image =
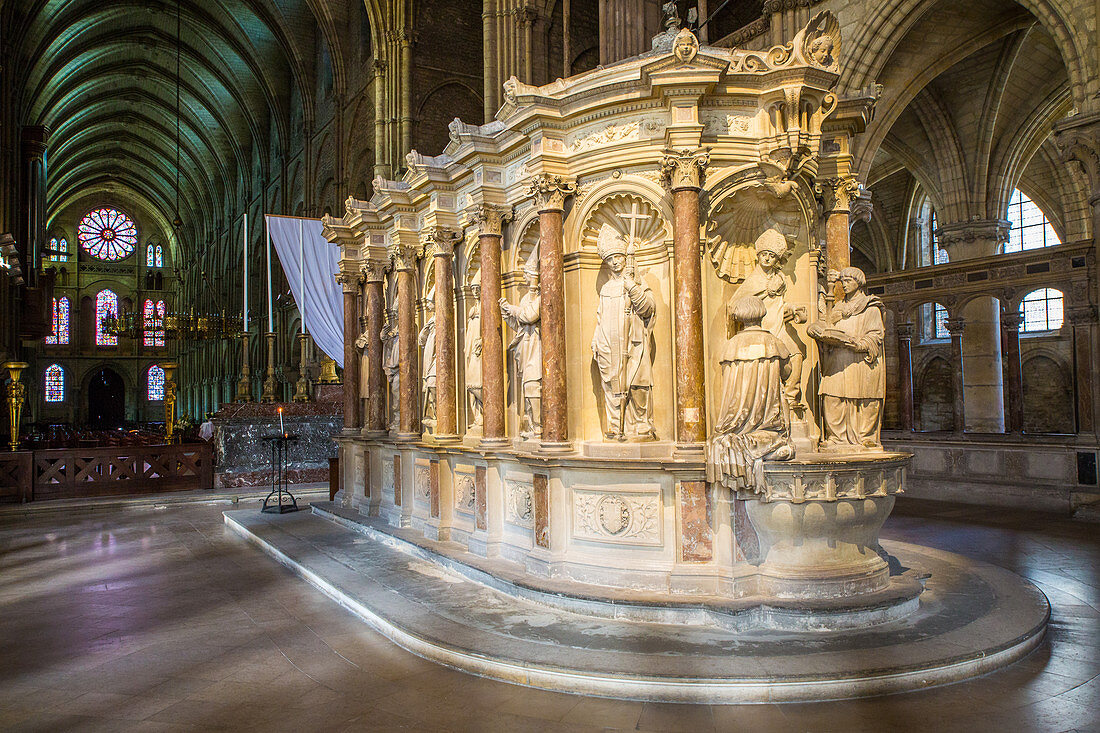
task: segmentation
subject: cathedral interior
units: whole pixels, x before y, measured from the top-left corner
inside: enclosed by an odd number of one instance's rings
[[[5,409],[0,420],[0,658],[0,722],[6,730],[164,729],[349,730],[910,730],[1085,730],[1100,727],[1100,343],[1100,5],[1092,0],[140,0],[0,0],[0,358]],[[302,512],[265,514],[286,417],[298,452],[284,473]],[[779,359],[741,389],[750,360]]]

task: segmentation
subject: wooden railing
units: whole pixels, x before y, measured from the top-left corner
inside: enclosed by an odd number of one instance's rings
[[[0,501],[25,501],[208,489],[213,486],[213,453],[211,445],[204,443],[175,445],[123,446],[85,449],[54,449],[0,453]]]

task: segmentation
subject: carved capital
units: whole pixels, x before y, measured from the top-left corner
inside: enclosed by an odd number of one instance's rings
[[[479,236],[486,236],[501,237],[503,225],[509,218],[509,214],[504,208],[489,204],[480,204],[469,211],[470,220],[478,227]]]
[[[961,336],[965,327],[965,321],[961,318],[948,318],[945,322],[945,326],[952,337]]]
[[[576,189],[576,183],[558,175],[538,175],[532,179],[526,192],[526,196],[534,198],[536,206],[538,212],[551,211],[564,211],[565,198],[575,193]]]
[[[396,244],[392,244],[389,249],[389,256],[393,264],[393,269],[397,271],[415,271],[417,266],[418,256],[418,248],[411,246]]]
[[[1075,163],[1087,177],[1091,192],[1090,202],[1093,206],[1100,205],[1100,115],[1075,115],[1056,124],[1053,138],[1062,160],[1067,163]]]
[[[915,331],[915,325],[909,322],[897,324],[896,328],[897,338],[901,341],[911,341]]]
[[[705,177],[704,173],[710,161],[710,148],[702,148],[694,150],[665,150],[661,164],[662,184],[671,191],[690,189],[698,190],[702,188]]]
[[[951,262],[983,256],[991,256],[1003,250],[1003,246],[1008,240],[1012,222],[995,219],[976,219],[968,221],[946,224],[938,227],[935,233],[938,246],[946,251]]]
[[[819,184],[819,189],[823,197],[826,213],[833,212],[851,212],[853,202],[861,195],[861,185],[854,176],[827,178]]]
[[[433,226],[421,231],[422,256],[445,257],[453,257],[455,245],[461,240],[461,233],[441,226]]]
[[[384,282],[385,274],[389,268],[388,261],[371,259],[360,266],[360,276],[367,282]]]
[[[349,272],[343,271],[335,274],[335,279],[342,287],[344,295],[358,293],[358,291],[360,281],[358,272]]]
[[[1008,333],[1018,333],[1022,319],[1021,315],[1017,312],[1005,312],[1000,314],[1000,326],[1002,330]]]
[[[1088,326],[1097,323],[1097,310],[1096,306],[1089,304],[1085,305],[1066,307],[1066,319],[1072,326]]]
[[[870,191],[866,189],[860,188],[858,195],[850,202],[850,225],[858,221],[869,222],[871,218],[873,210],[872,196]]]

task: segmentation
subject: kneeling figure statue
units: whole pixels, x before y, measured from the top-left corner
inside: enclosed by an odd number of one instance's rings
[[[784,395],[784,384],[792,372],[791,355],[783,341],[760,326],[768,311],[765,303],[755,295],[733,298],[729,306],[730,316],[744,327],[728,341],[720,357],[721,371],[721,390],[715,434],[708,443],[706,464],[708,481],[718,483],[731,490],[763,491],[763,460],[789,460],[795,455],[790,439],[789,405]]]

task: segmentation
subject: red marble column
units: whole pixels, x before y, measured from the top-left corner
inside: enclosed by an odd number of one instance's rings
[[[344,431],[359,430],[359,359],[355,343],[357,337],[358,323],[357,297],[359,287],[358,274],[342,272],[336,276],[343,289],[343,316],[344,320],[343,335],[344,339],[343,392],[344,398],[343,411]]]
[[[365,288],[367,346],[367,418],[365,427],[368,434],[379,435],[386,431],[386,393],[388,389],[385,380],[382,363],[383,358],[381,333],[384,319],[384,285],[385,263],[371,262],[363,269],[366,281]]]
[[[960,318],[949,318],[946,323],[948,330],[951,335],[953,375],[953,428],[956,433],[962,433],[965,429],[965,407],[962,339],[965,322]]]
[[[914,327],[913,323],[904,323],[897,326],[898,356],[899,370],[898,379],[899,401],[899,420],[901,430],[910,431],[914,430],[914,409],[911,344]]]
[[[458,441],[456,403],[457,381],[455,351],[455,308],[453,259],[454,247],[459,235],[451,231],[436,226],[429,234],[429,242],[434,260],[435,288],[436,347],[436,423],[432,439],[441,443]]]
[[[481,288],[480,301],[481,318],[482,358],[483,447],[502,447],[507,444],[505,416],[505,373],[501,310],[499,301],[501,296],[501,252],[503,213],[495,207],[482,205],[475,212],[473,218],[479,229],[479,245]]]
[[[853,178],[830,178],[825,187],[829,194],[826,215],[826,263],[829,270],[839,271],[851,265],[850,252],[850,212],[852,201],[859,195],[859,183]],[[838,281],[834,287],[834,296],[838,299],[842,297],[843,291]]]
[[[682,446],[701,447],[706,439],[705,376],[702,314],[702,296],[700,244],[700,210],[699,195],[709,157],[707,149],[666,153],[662,163],[666,185],[673,194],[674,219],[673,223],[674,261],[675,338],[674,351],[676,387],[676,440]]]
[[[541,292],[540,325],[542,344],[542,451],[569,452],[568,415],[566,369],[564,258],[563,223],[565,198],[575,192],[575,185],[559,176],[539,175],[532,182],[527,195],[534,196],[540,223],[540,288]]]
[[[398,438],[402,440],[418,440],[421,432],[420,426],[419,399],[420,391],[418,337],[415,313],[416,283],[416,256],[413,247],[399,246],[393,251],[394,265],[398,272],[397,283],[399,374],[399,423]]]
[[[1007,433],[1021,433],[1023,428],[1023,398],[1022,369],[1019,336],[1019,329],[1021,318],[1018,313],[1002,313],[1000,318],[1002,363],[1003,371],[1003,396],[1005,407]]]

